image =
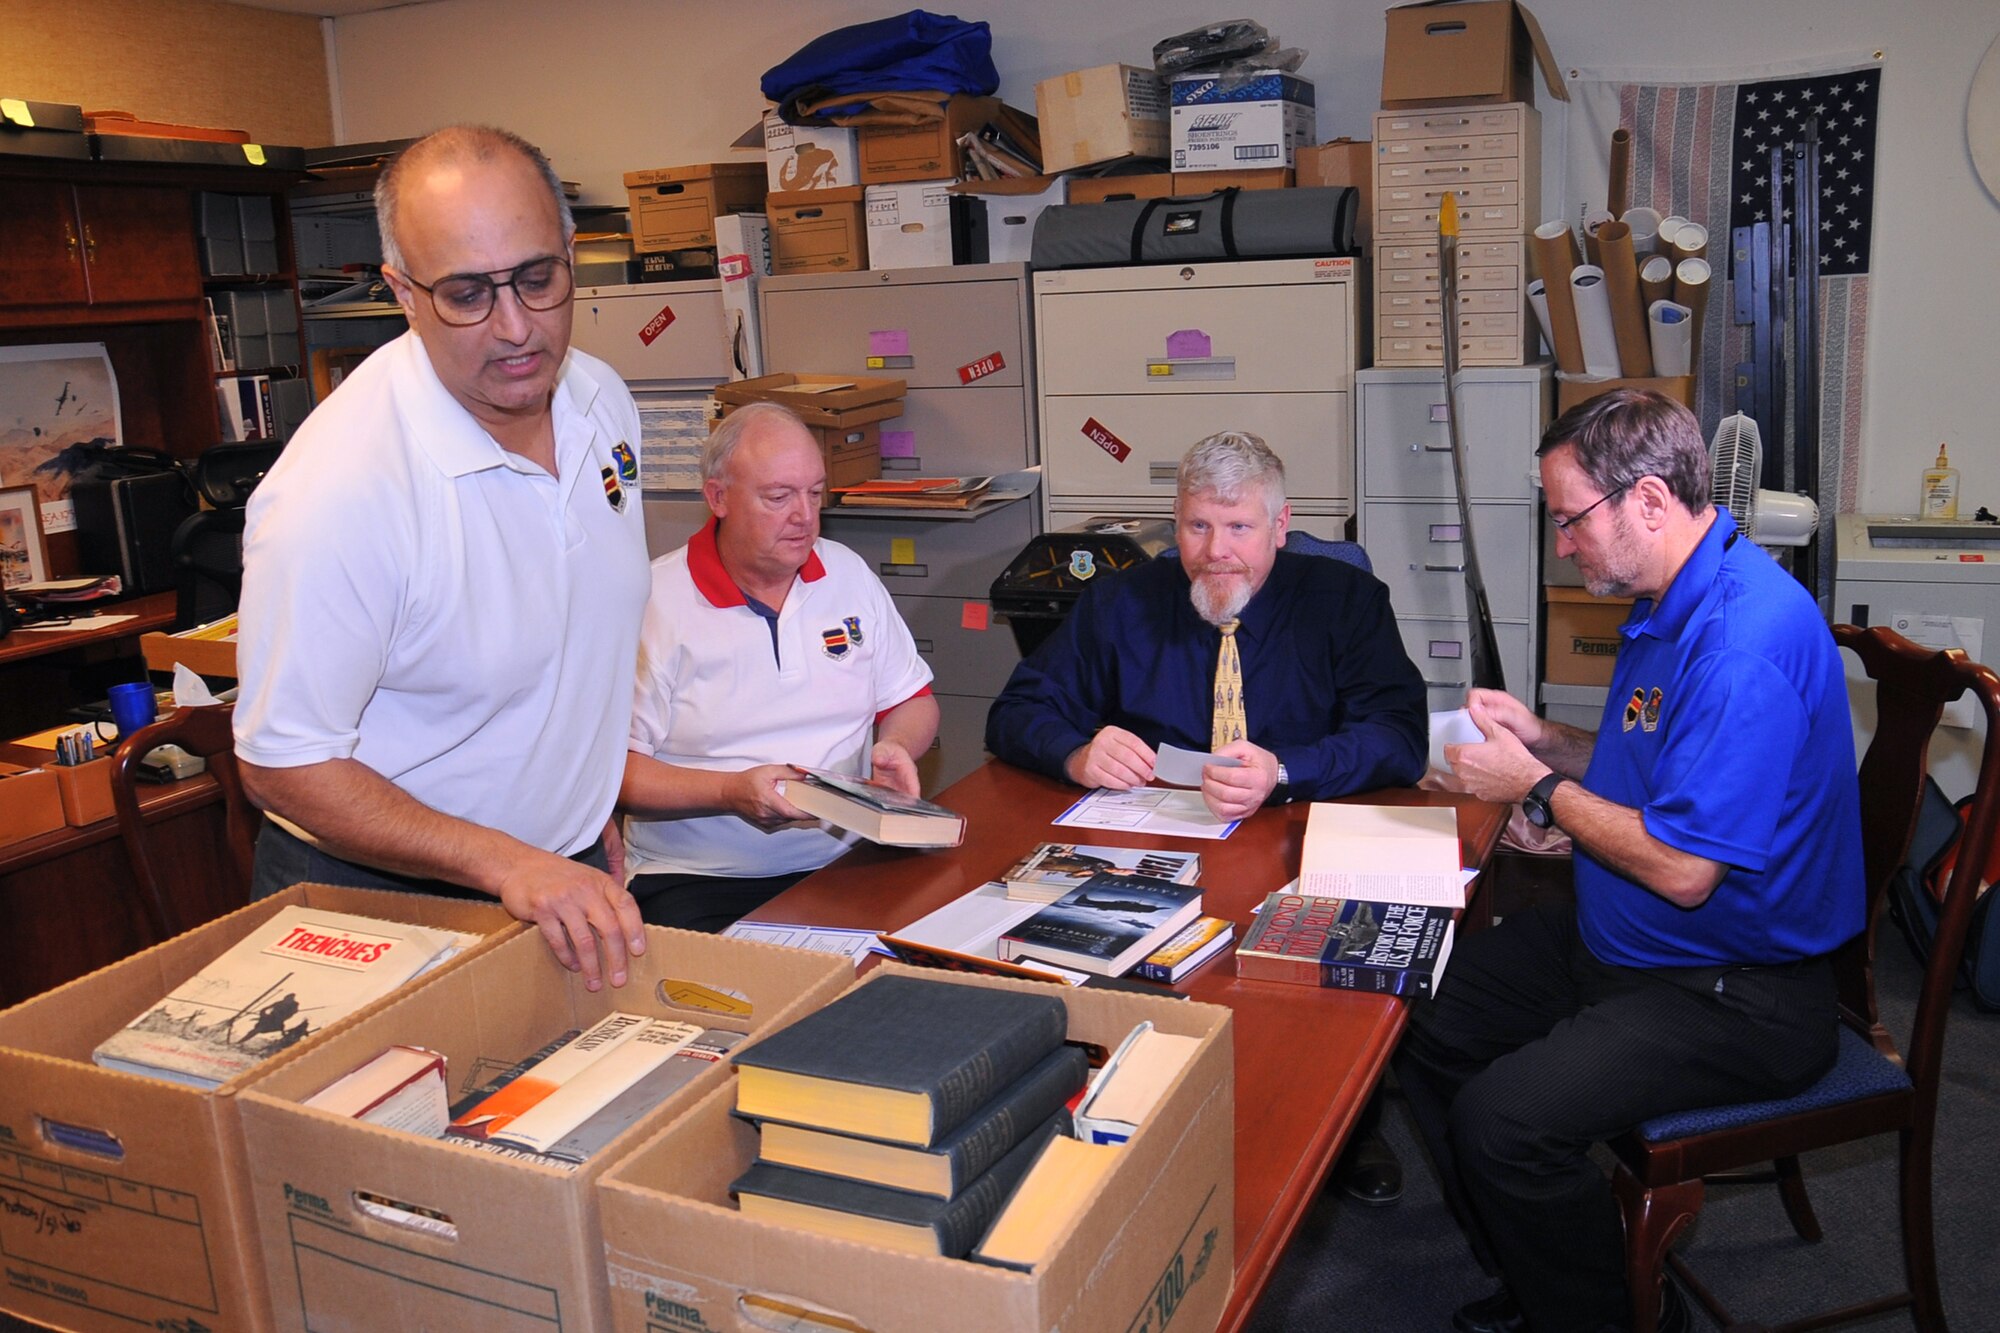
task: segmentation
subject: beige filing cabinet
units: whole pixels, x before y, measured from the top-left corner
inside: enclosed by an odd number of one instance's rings
[[[1442,195],[1452,191],[1459,207],[1459,308],[1455,313],[1462,366],[1519,366],[1535,351],[1527,320],[1525,235],[1540,223],[1540,116],[1530,104],[1513,103],[1480,107],[1442,107],[1378,113],[1375,118],[1375,365],[1442,366],[1444,322],[1439,308],[1438,221]]]
[[[1352,425],[1359,294],[1357,261],[1341,257],[1037,272],[1034,281],[1046,520],[1054,529],[1102,514],[1171,515],[1177,464],[1189,446],[1210,434],[1231,428],[1260,435],[1285,461],[1295,526],[1328,538],[1345,537],[1355,501]]]
[[[882,423],[883,476],[996,475],[1035,466],[1040,460],[1034,406],[1034,363],[1025,264],[996,264],[772,277],[760,282],[759,307],[766,369],[776,372],[884,375],[903,379],[908,386],[903,416]],[[1042,527],[1038,499],[1032,498],[964,514],[831,509],[823,517],[824,534],[858,552],[882,578],[932,671],[942,717],[938,745],[919,761],[926,793],[936,793],[983,762],[985,714],[1020,657],[1010,628],[992,616],[988,595],[992,581]]]
[[[1471,678],[1463,532],[1451,457],[1444,377],[1439,369],[1375,368],[1356,375],[1361,499],[1358,536],[1387,587],[1406,647],[1425,679],[1432,710],[1460,707]],[[1540,509],[1535,454],[1552,408],[1551,368],[1543,363],[1525,367],[1465,369],[1459,377],[1473,532],[1509,692],[1531,704],[1537,699],[1539,566],[1536,526]]]

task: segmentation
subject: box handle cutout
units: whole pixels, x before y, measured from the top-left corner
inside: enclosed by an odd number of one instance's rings
[[[123,1162],[126,1152],[118,1137],[105,1130],[38,1117],[39,1128],[45,1141],[57,1146],[116,1162]]]
[[[351,1196],[354,1207],[365,1216],[388,1225],[452,1243],[459,1241],[459,1230],[448,1214],[416,1204],[408,1203],[370,1192],[356,1190]]]
[[[872,1333],[866,1326],[843,1314],[794,1299],[781,1298],[753,1292],[744,1292],[738,1296],[736,1303],[739,1314],[748,1325],[778,1333]]]
[[[1427,36],[1443,36],[1463,34],[1467,29],[1467,24],[1461,20],[1456,21],[1443,21],[1426,24],[1425,31]]]
[[[817,218],[824,216],[824,209],[816,208],[801,208],[793,210],[792,215],[795,219]]]

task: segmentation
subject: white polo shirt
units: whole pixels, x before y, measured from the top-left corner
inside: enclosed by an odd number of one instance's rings
[[[354,758],[435,809],[565,856],[591,846],[604,828],[621,782],[632,674],[648,579],[636,459],[640,425],[630,394],[608,365],[572,349],[552,398],[558,477],[503,449],[441,384],[417,335],[408,334],[373,353],[307,420],[250,500],[245,536],[235,740],[238,754],[266,767],[297,767],[337,758]]]
[[[671,765],[731,772],[769,763],[790,763],[868,776],[877,717],[928,690],[932,676],[882,584],[863,559],[837,543],[821,539],[793,582],[774,625],[751,607],[721,564],[713,518],[686,546],[653,562],[652,591],[644,616],[629,748]],[[628,867],[634,872],[674,872],[748,878],[817,869],[861,839],[825,825],[766,830],[734,814],[628,821]]]

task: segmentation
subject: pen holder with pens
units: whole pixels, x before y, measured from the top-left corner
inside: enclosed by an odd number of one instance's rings
[[[115,811],[111,785],[111,757],[107,755],[79,765],[57,765],[51,770],[55,773],[64,820],[71,826],[80,827],[114,817]]]

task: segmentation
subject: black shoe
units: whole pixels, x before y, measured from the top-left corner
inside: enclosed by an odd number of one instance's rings
[[[1379,1207],[1396,1203],[1403,1195],[1403,1172],[1395,1153],[1386,1140],[1378,1134],[1368,1134],[1351,1143],[1336,1166],[1336,1179],[1347,1196],[1364,1205]]]
[[[1660,1311],[1656,1323],[1656,1333],[1690,1333],[1693,1324],[1692,1317],[1687,1301],[1673,1277],[1669,1274],[1662,1282]]]
[[[1502,1286],[1489,1296],[1466,1304],[1454,1312],[1451,1319],[1452,1327],[1460,1333],[1524,1333],[1526,1326],[1525,1319],[1507,1288]]]

